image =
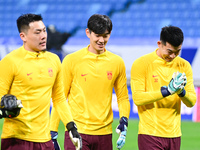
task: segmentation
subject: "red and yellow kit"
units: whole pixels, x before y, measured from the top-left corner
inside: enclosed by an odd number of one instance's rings
[[[51,140],[50,131],[50,102],[52,97],[53,103],[62,120],[66,124],[73,120],[67,103],[64,94],[63,82],[61,68],[61,63],[59,59],[55,54],[46,51],[38,52],[32,52],[25,50],[23,46],[18,49],[14,50],[3,58],[0,63],[0,97],[6,94],[11,94],[15,95],[18,99],[22,101],[23,107],[20,112],[19,116],[15,118],[5,118],[4,122],[2,135],[1,138],[16,138],[29,141],[38,142],[45,142]]]
[[[73,118],[78,128],[78,132],[80,133],[92,135],[103,135],[112,133],[112,127],[111,123],[113,122],[112,100],[113,86],[117,96],[117,100],[120,114],[120,117],[124,116],[128,118],[130,111],[130,106],[127,87],[127,83],[125,67],[124,62],[122,58],[106,50],[104,53],[98,55],[88,51],[88,47],[87,47],[68,55],[64,59],[62,65],[64,79],[65,95],[68,101]],[[55,111],[53,111],[51,121],[51,130],[57,131],[59,120],[57,116]]]
[[[161,86],[168,86],[169,83],[172,77],[173,73],[178,71],[186,74],[187,79],[187,83],[185,87],[186,93],[185,98],[187,98],[187,102],[183,101],[186,105],[189,103],[193,106],[196,101],[196,95],[193,83],[193,75],[191,66],[188,61],[185,60],[178,56],[171,62],[167,62],[158,56],[155,51],[139,58],[133,63],[131,71],[131,83],[132,95],[134,103],[138,106],[138,112],[140,120],[139,123],[139,134],[145,134],[154,136],[165,137],[177,137],[181,136],[181,99],[176,93],[167,97],[163,98],[161,91]]]

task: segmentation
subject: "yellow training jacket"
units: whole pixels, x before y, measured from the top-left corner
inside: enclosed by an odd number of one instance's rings
[[[62,79],[61,67],[61,63],[58,57],[54,54],[49,52],[43,51],[39,53],[34,52],[26,51],[23,46],[18,49],[13,51],[7,55],[1,60],[0,65],[0,97],[6,94],[11,94],[15,95],[18,99],[22,101],[23,107],[20,112],[19,116],[15,118],[5,118],[4,122],[2,135],[1,137],[2,139],[9,138],[16,138],[29,141],[36,142],[45,142],[51,140],[50,131],[50,116],[49,114],[51,97],[53,102],[54,106],[57,110],[62,120],[66,124],[73,120],[70,113],[69,108],[64,95],[64,91]]]
[[[126,77],[125,66],[122,58],[108,51],[106,51],[102,54],[97,55],[88,51],[88,46],[74,53],[67,55],[64,59],[62,65],[64,79],[65,95],[68,101],[73,118],[78,128],[78,132],[80,133],[92,135],[103,135],[112,133],[112,127],[111,123],[113,122],[112,100],[113,86],[117,96],[118,105],[120,114],[120,117],[124,116],[128,118],[130,111],[130,106],[126,81]],[[55,111],[53,111],[51,121],[51,130],[57,131],[59,120],[57,116]]]
[[[161,93],[161,86],[168,86],[169,83],[172,77],[173,73],[178,71],[182,73],[185,72],[187,79],[187,83],[185,87],[186,94],[183,98],[187,98],[187,101],[183,101],[185,104],[190,103],[191,105],[190,107],[194,105],[196,101],[196,95],[193,83],[193,75],[191,66],[188,61],[185,60],[178,56],[171,62],[167,62],[158,56],[155,51],[139,58],[133,63],[131,71],[131,83],[132,95],[134,103],[138,106],[138,112],[140,120],[139,123],[139,134],[145,134],[154,136],[165,137],[177,137],[181,136],[181,99],[176,93],[172,95],[168,96],[164,98]]]

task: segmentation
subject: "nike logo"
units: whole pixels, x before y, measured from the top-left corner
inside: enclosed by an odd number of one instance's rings
[[[151,77],[157,77],[159,75],[154,75]]]
[[[33,73],[27,73],[27,76],[31,75]]]
[[[85,76],[89,74],[81,74],[81,76]]]

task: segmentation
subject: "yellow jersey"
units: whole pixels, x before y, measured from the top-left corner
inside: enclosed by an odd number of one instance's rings
[[[78,128],[79,133],[91,135],[102,135],[111,134],[112,132],[113,113],[112,108],[112,102],[113,86],[116,93],[120,116],[120,117],[124,116],[129,118],[130,108],[130,104],[128,95],[126,74],[124,60],[123,62],[122,58],[106,50],[104,53],[98,55],[88,51],[88,47],[84,48],[71,54],[67,55],[64,59],[62,63],[62,67],[64,79],[64,89],[66,98],[68,98],[68,101],[73,118]],[[51,120],[51,130],[57,131],[59,121],[55,112],[53,110]]]
[[[51,140],[50,131],[50,104],[51,98],[56,109],[62,120],[65,124],[73,120],[70,113],[69,109],[64,93],[63,81],[61,69],[61,63],[59,59],[55,54],[45,51],[39,52],[41,53],[26,51],[23,46],[18,49],[14,50],[8,54],[1,60],[0,65],[1,74],[0,75],[0,97],[6,94],[11,94],[15,95],[18,99],[22,101],[23,107],[20,112],[19,116],[15,118],[5,118],[4,120],[3,129],[1,137],[2,139],[7,138],[16,138],[29,141],[36,142],[45,142]]]

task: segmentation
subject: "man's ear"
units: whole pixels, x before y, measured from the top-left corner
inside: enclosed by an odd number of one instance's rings
[[[19,34],[21,39],[23,40],[21,41],[26,41],[26,34],[23,32],[22,32]]]
[[[89,39],[90,37],[90,31],[87,27],[85,31],[87,36]]]
[[[163,42],[159,41],[157,43],[158,47],[161,47],[162,43]]]

